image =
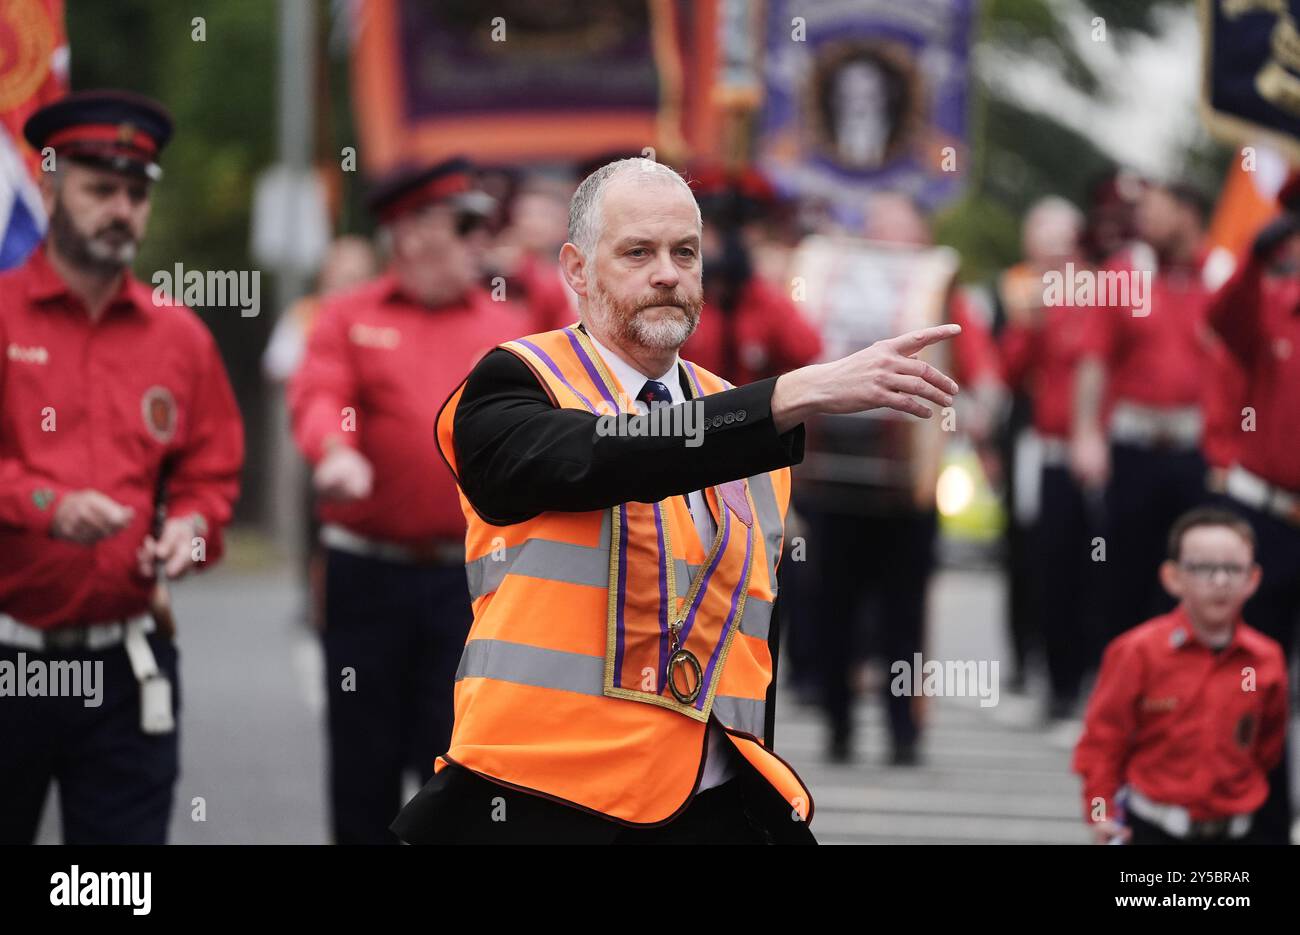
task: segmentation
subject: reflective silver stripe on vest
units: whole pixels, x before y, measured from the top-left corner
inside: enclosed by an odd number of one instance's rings
[[[473,639],[465,645],[455,679],[483,677],[505,682],[595,696],[603,696],[604,657],[590,656],[493,639]],[[717,694],[713,710],[726,726],[761,736],[764,728],[764,701]]]
[[[526,542],[506,549],[500,553],[492,552],[466,564],[467,580],[472,600],[497,590],[508,574],[602,588],[607,587],[609,578],[609,548],[589,547],[547,539],[531,539]]]
[[[467,564],[467,578],[472,601],[499,588],[507,573],[601,588],[608,586],[608,551],[550,540],[532,539],[528,543],[506,549],[500,561],[493,561],[490,554]],[[739,630],[746,635],[765,641],[768,636],[772,607],[769,601],[750,595],[746,600]],[[680,559],[676,561],[679,592],[684,593],[687,585],[700,566],[690,565]]]
[[[610,511],[603,511],[598,543],[594,548],[560,541],[537,538],[505,549],[499,553],[494,550],[465,564],[471,601],[498,589],[507,574],[511,573],[548,580],[603,588],[608,586],[609,571]]]
[[[598,545],[594,547],[538,538],[504,549],[500,553],[490,552],[466,563],[467,582],[471,600],[496,591],[508,574],[594,587],[607,588],[609,579],[609,555],[610,525],[609,512],[605,511],[602,521]],[[678,591],[684,596],[689,582],[700,566],[688,564],[684,559],[675,559]]]
[[[475,639],[466,643],[456,675],[456,681],[466,678],[485,677],[513,683],[599,696],[603,695],[604,658],[554,650],[494,639]]]
[[[713,711],[724,725],[763,738],[765,725],[765,701],[731,696],[716,695],[714,701]]]
[[[739,629],[744,635],[766,642],[768,638],[773,604],[769,601],[749,595],[746,599]]]
[[[757,513],[758,522],[765,537],[770,566],[770,575],[773,593],[776,594],[776,569],[780,557],[783,535],[783,524],[770,474],[763,473],[749,478],[749,487]]]

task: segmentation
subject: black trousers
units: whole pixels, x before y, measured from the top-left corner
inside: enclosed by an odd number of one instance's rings
[[[1210,500],[1205,488],[1206,465],[1199,451],[1158,451],[1119,443],[1111,445],[1111,476],[1106,493],[1106,583],[1109,596],[1098,647],[1103,649],[1112,639],[1141,622],[1171,610],[1175,603],[1158,582],[1158,569],[1167,554],[1167,539],[1171,526],[1181,514]]]
[[[1099,531],[1081,489],[1065,466],[1044,466],[1041,475],[1039,515],[1032,534],[1035,576],[1037,591],[1033,602],[1039,620],[1038,631],[1042,633],[1051,693],[1054,699],[1065,705],[1077,699],[1088,662],[1096,651],[1094,598],[1097,592],[1097,564],[1092,561],[1092,539]]]
[[[98,706],[86,706],[86,697],[0,697],[0,844],[25,844],[34,841],[51,781],[58,783],[63,839],[66,844],[165,844],[179,769],[179,732],[146,735],[140,728],[140,693],[123,644],[96,651],[85,650],[43,653],[0,646],[0,660],[15,665],[66,663],[100,664],[102,699]],[[152,634],[147,637],[161,672],[171,680],[173,712],[179,726],[180,698],[177,649],[172,642]]]
[[[504,787],[453,764],[440,772],[406,806],[393,824],[393,831],[404,841],[414,844],[813,844],[817,842],[805,822],[795,820],[792,808],[742,757],[735,756],[737,775],[726,783],[697,794],[685,810],[669,823],[658,827],[632,828],[553,800]]]
[[[932,570],[937,518],[933,511],[907,511],[871,517],[811,510],[807,513],[810,529],[806,561],[818,571],[812,616],[818,636],[821,687],[825,713],[833,738],[852,737],[853,670],[861,654],[854,651],[859,610],[865,600],[874,599],[878,613],[879,653],[888,665],[897,660],[913,661],[913,653],[922,652],[927,585]],[[913,746],[920,735],[911,697],[893,695],[888,677],[883,680],[883,699],[894,749],[904,749]]]
[[[1044,651],[1039,603],[1040,595],[1034,551],[1034,524],[1022,522],[1017,516],[1016,505],[1019,496],[1016,465],[1017,442],[1032,426],[1032,407],[1028,398],[1022,393],[1014,393],[1006,425],[998,432],[997,447],[1003,468],[1001,500],[1007,521],[1004,537],[1006,576],[1005,589],[1007,631],[1014,664],[1014,672],[1008,682],[1012,686],[1023,691],[1031,658]]]
[[[334,841],[341,844],[397,844],[397,838],[387,829],[402,805],[402,781],[405,771],[414,771],[424,783],[432,776],[434,758],[450,747],[455,672],[473,619],[463,566],[441,567],[392,563],[329,549],[326,556],[324,651],[328,709],[331,821]]]
[[[1226,497],[1220,497],[1216,504],[1239,514],[1249,521],[1256,535],[1256,559],[1263,573],[1260,587],[1242,611],[1247,623],[1276,640],[1282,646],[1291,676],[1290,685],[1291,710],[1294,711],[1296,668],[1293,662],[1297,621],[1300,617],[1300,527]],[[1270,796],[1256,814],[1253,833],[1261,843],[1280,844],[1289,843],[1289,832],[1293,814],[1290,797],[1291,779],[1290,759],[1292,747],[1289,742],[1285,747],[1282,762],[1269,774]]]

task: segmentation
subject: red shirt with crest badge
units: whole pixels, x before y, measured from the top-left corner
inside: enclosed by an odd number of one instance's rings
[[[96,322],[58,276],[41,247],[22,266],[0,275],[0,550],[0,611],[26,624],[42,628],[119,619],[146,610],[153,581],[137,575],[136,552],[152,527],[157,477],[166,458],[169,516],[199,514],[206,525],[205,562],[215,562],[222,552],[221,528],[230,518],[243,457],[243,425],[214,339],[198,317],[184,306],[154,305],[151,289],[127,274],[119,291]],[[49,531],[59,497],[82,489],[94,489],[135,511],[127,528],[90,546],[51,538]]]
[[[440,407],[483,355],[498,344],[532,332],[528,314],[475,288],[460,302],[431,309],[404,296],[396,278],[389,274],[326,300],[315,325],[303,361],[288,388],[295,440],[312,465],[322,458],[327,438],[355,447],[368,459],[374,471],[372,495],[353,502],[319,501],[318,512],[323,521],[337,523],[361,535],[386,541],[415,544],[437,539],[462,539],[466,530],[453,477],[435,449],[435,426]]]
[[[1193,820],[1209,820],[1255,811],[1268,796],[1267,772],[1280,761],[1287,723],[1286,665],[1278,643],[1238,619],[1230,643],[1217,653],[1199,641],[1182,607],[1125,632],[1108,646],[1086,714],[1084,732],[1075,750],[1072,769],[1083,777],[1084,814],[1091,819],[1095,800],[1105,800],[1105,816],[1115,816],[1115,794],[1127,782],[1156,802],[1187,807]]]

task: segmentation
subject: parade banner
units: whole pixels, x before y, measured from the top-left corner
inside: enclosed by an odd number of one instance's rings
[[[930,209],[959,194],[968,170],[967,115],[969,54],[974,0],[799,0],[771,0],[767,21],[766,97],[757,152],[760,164],[786,193],[823,198],[838,207],[856,211],[871,190],[886,189],[908,193]]]
[[[1281,148],[1294,160],[1300,157],[1300,0],[1200,0],[1203,47],[1202,114],[1208,128],[1219,137],[1238,146],[1262,139]]]
[[[65,34],[63,0],[0,0],[0,270],[20,265],[42,237],[46,220],[34,179],[39,169],[39,157],[23,139],[22,126],[33,111],[66,93],[68,52]]]
[[[813,236],[801,242],[792,264],[794,290],[803,314],[821,333],[824,361],[843,358],[880,340],[947,321],[948,301],[959,265],[959,255],[949,247],[917,248],[878,243],[858,238]],[[801,480],[837,488],[859,486],[910,492],[918,504],[933,498],[942,449],[941,419],[921,420],[886,408],[858,414],[820,417],[809,425],[806,458],[796,474]],[[918,356],[949,373],[949,347],[947,343],[929,347]]]
[[[717,8],[715,0],[588,0],[559,4],[506,0],[487,7],[472,0],[361,0],[355,16],[352,68],[355,111],[362,142],[360,155],[367,171],[379,174],[402,162],[432,161],[460,153],[485,164],[530,161],[579,161],[610,152],[638,154],[652,147],[660,161],[689,157],[692,139],[715,140],[710,94],[716,70]]]

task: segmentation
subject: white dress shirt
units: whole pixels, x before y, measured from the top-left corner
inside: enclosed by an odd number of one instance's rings
[[[609,370],[622,386],[629,397],[635,398],[648,380],[654,379],[668,387],[674,405],[687,400],[681,382],[677,356],[664,374],[652,378],[646,376],[587,333]],[[724,732],[711,720],[708,726],[707,749],[703,774],[697,792],[722,784],[736,774],[731,759],[731,743],[724,737]],[[694,524],[705,551],[709,549],[716,532],[716,526],[702,490],[688,493],[688,501]]]

